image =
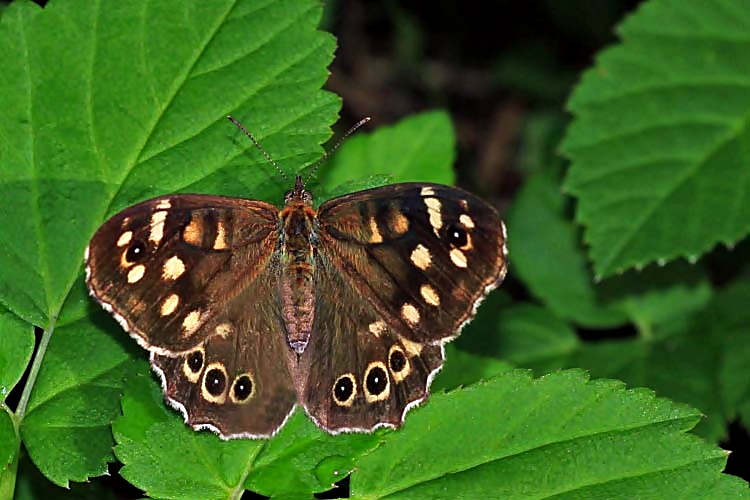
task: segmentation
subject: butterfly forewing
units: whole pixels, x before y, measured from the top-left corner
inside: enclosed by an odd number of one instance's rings
[[[204,338],[214,334],[225,305],[256,280],[268,266],[278,239],[278,209],[262,202],[203,195],[176,195],[147,201],[129,208],[112,217],[95,233],[87,250],[87,283],[91,293],[106,309],[111,311],[127,331],[145,347],[163,354],[186,351],[201,343]]]
[[[505,234],[503,222],[494,208],[475,196],[462,190],[439,185],[406,183],[363,191],[332,200],[321,206],[319,213],[321,242],[319,251],[338,266],[355,289],[368,298],[381,317],[396,332],[415,342],[432,343],[453,338],[462,325],[471,318],[478,302],[503,279],[506,271]]]

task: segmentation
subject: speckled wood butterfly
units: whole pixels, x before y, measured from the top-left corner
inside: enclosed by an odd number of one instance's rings
[[[86,276],[90,293],[151,355],[151,365],[161,379],[167,401],[196,429],[209,428],[225,438],[271,436],[281,428],[298,404],[319,427],[331,433],[400,426],[407,411],[426,399],[431,380],[444,364],[444,344],[453,339],[472,317],[481,299],[501,282],[506,272],[506,230],[495,208],[464,190],[435,184],[405,183],[365,190],[329,200],[317,208],[299,176],[280,209],[262,201],[207,195],[184,194],[163,196],[134,205],[113,216],[97,230],[86,251]]]

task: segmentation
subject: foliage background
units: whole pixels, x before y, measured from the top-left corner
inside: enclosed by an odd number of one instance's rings
[[[594,376],[618,379],[697,408],[706,416],[693,432],[732,451],[725,472],[749,479],[750,366],[748,260],[748,132],[750,73],[744,53],[750,43],[744,0],[650,1],[600,0],[496,1],[491,8],[479,2],[365,2],[352,0],[326,3],[320,28],[335,34],[338,46],[326,87],[344,100],[336,136],[365,115],[379,134],[359,133],[320,172],[318,198],[383,181],[378,175],[450,182],[454,164],[457,183],[485,197],[507,215],[510,235],[511,272],[501,291],[493,295],[448,355],[450,363],[435,389],[469,385],[470,389],[434,401],[408,417],[412,429],[441,429],[440,411],[471,418],[497,411],[503,419],[477,419],[475,431],[505,438],[480,463],[505,477],[522,498],[530,465],[513,461],[512,450],[525,449],[530,464],[555,462],[556,478],[570,478],[572,471],[585,469],[591,478],[575,478],[585,484],[603,482],[609,472],[588,467],[613,447],[658,461],[693,445],[663,437],[687,431],[697,422],[698,412],[604,382],[588,385],[580,372],[568,372],[533,382],[516,372],[486,384],[477,381],[513,367],[531,368],[536,376],[569,367],[585,368]],[[232,442],[217,449],[213,436],[193,436],[162,406],[138,349],[113,335],[97,360],[102,367],[80,393],[61,391],[59,379],[41,379],[23,426],[18,469],[6,468],[1,485],[14,484],[17,499],[60,494],[58,486],[73,481],[70,496],[137,498],[145,490],[155,497],[237,495],[216,485],[235,484],[276,496],[318,490],[329,478],[359,468],[352,486],[346,478],[328,496],[362,492],[375,496],[430,490],[431,477],[454,474],[453,488],[499,486],[474,475],[426,469],[419,456],[441,456],[438,439],[405,430],[394,436],[354,436],[332,441],[320,437],[303,418],[294,419],[272,444]],[[201,143],[181,146],[180,129],[211,113],[211,95],[224,96],[217,88],[199,88],[203,109],[192,106],[169,118],[144,149],[159,161],[158,144],[170,143],[172,159],[149,163],[148,174],[132,174],[109,206],[109,212],[145,196],[178,188],[279,200],[276,174],[254,154],[235,156],[227,169],[209,164],[173,168],[203,145],[227,142],[223,123],[200,133]],[[24,319],[38,326],[56,325],[58,342],[70,345],[49,350],[42,374],[66,365],[59,353],[76,352],[83,360],[97,357],[81,350],[82,323],[88,314],[99,328],[117,332],[107,317],[87,305],[77,283],[61,287],[63,270],[80,278],[79,255],[71,250],[44,274],[49,299],[71,296],[61,320],[48,323],[44,307],[30,315],[2,314],[0,376],[18,372],[32,353]],[[339,103],[323,95],[308,110],[282,91],[256,97],[250,127],[288,170],[312,161]],[[56,426],[59,408],[84,407],[83,399],[111,400],[121,389],[126,394],[113,429],[118,448],[111,455],[110,413],[73,415],[74,425]],[[17,213],[10,212],[4,244],[3,293],[22,299],[30,282],[12,276],[6,245],[26,239],[22,233],[11,238]],[[274,69],[268,64],[223,80],[240,102],[252,92],[244,87]],[[633,230],[633,212],[655,196],[667,209]],[[729,148],[718,149],[717,160],[700,157],[704,141],[727,129]],[[695,188],[669,197],[669,174],[682,167]],[[618,31],[630,44],[622,51],[600,52],[619,43],[614,29],[643,5],[652,9]],[[199,451],[176,470],[162,467],[177,457],[168,451],[180,445]],[[140,128],[128,123],[106,140],[125,144]],[[86,454],[60,460],[54,448],[91,445]],[[611,411],[622,398],[623,420],[612,422],[591,415]],[[662,427],[629,433],[636,414]],[[36,137],[54,151],[56,135],[42,126]],[[717,449],[701,448],[703,463],[721,463]],[[12,412],[21,398],[22,380],[6,400]],[[0,438],[12,441],[15,430],[0,419]],[[588,466],[581,469],[558,459],[570,453]],[[0,463],[13,463],[13,451],[0,447]],[[61,178],[52,176],[49,193],[59,197]],[[66,248],[64,240],[52,238],[43,249]],[[521,428],[530,428],[535,439],[512,437]],[[323,72],[308,75],[309,86],[325,80]],[[434,113],[415,115],[434,109],[447,109],[451,120]],[[322,43],[318,62],[323,62],[331,40]],[[77,484],[108,469],[112,475]],[[76,93],[61,87],[58,102]],[[72,376],[64,382],[75,388],[82,382]],[[16,173],[4,170],[3,187]],[[19,191],[7,190],[7,207]],[[597,428],[610,439],[596,442]],[[633,466],[622,456],[616,467]],[[564,486],[544,484],[554,493]],[[23,340],[10,343],[10,331]],[[306,80],[295,73],[289,82]]]

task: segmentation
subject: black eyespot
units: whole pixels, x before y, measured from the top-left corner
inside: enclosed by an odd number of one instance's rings
[[[226,384],[226,378],[223,372],[217,368],[213,368],[206,373],[205,378],[205,387],[209,394],[216,397],[220,396],[224,391]]]
[[[343,403],[347,402],[351,397],[353,393],[354,389],[354,384],[351,377],[347,375],[341,377],[335,382],[333,392],[335,397],[338,402]]]
[[[458,226],[452,224],[447,227],[446,231],[447,237],[449,242],[452,246],[461,248],[465,246],[468,241],[468,237],[466,231],[462,228]]]
[[[127,250],[125,256],[126,260],[131,263],[137,262],[145,258],[147,248],[145,243],[141,240],[134,240],[130,245]]]
[[[398,373],[402,371],[406,366],[407,361],[405,356],[402,351],[397,349],[393,349],[390,354],[389,359],[389,364],[391,369],[394,373]]]
[[[233,387],[233,396],[236,401],[241,402],[245,401],[252,394],[253,390],[253,382],[251,378],[246,374],[245,374],[238,377],[235,381]]]
[[[366,374],[365,386],[370,394],[376,396],[382,393],[387,387],[388,382],[386,372],[379,366],[375,366]]]
[[[188,356],[187,361],[187,365],[190,370],[194,373],[198,373],[202,369],[204,360],[202,351],[194,351]]]

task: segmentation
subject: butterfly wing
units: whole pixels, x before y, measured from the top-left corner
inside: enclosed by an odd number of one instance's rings
[[[263,276],[226,305],[219,317],[224,324],[222,333],[208,338],[193,350],[176,356],[151,355],[152,368],[160,375],[165,395],[169,403],[181,412],[187,423],[197,429],[209,428],[225,438],[246,437],[265,437],[275,434],[284,424],[296,405],[297,397],[290,368],[293,355],[286,342],[281,323],[278,301],[274,301],[277,280]]]
[[[163,354],[188,351],[213,335],[223,319],[217,317],[228,303],[260,277],[268,269],[278,238],[278,209],[262,202],[202,195],[176,195],[150,200],[133,206],[117,214],[102,225],[92,238],[86,253],[87,285],[92,296],[122,324],[123,328],[145,348]]]
[[[161,375],[166,395],[171,404],[181,410],[187,422],[196,427],[210,427],[226,437],[270,435],[280,427],[293,409],[297,398],[289,368],[288,350],[284,337],[278,295],[278,263],[275,251],[278,239],[278,209],[264,202],[200,195],[176,195],[147,201],[129,208],[109,219],[94,235],[87,250],[87,284],[93,297],[107,309],[138,342],[152,353],[152,366]]]
[[[332,432],[344,430],[368,430],[378,425],[399,426],[406,411],[426,398],[432,377],[443,364],[442,345],[456,336],[461,328],[473,315],[481,299],[502,281],[506,271],[505,229],[499,215],[489,204],[462,190],[432,184],[399,184],[348,195],[323,204],[318,213],[319,224],[315,283],[326,283],[326,292],[316,294],[316,306],[311,343],[301,357],[302,374],[306,381],[299,391],[308,413],[323,427]]]

